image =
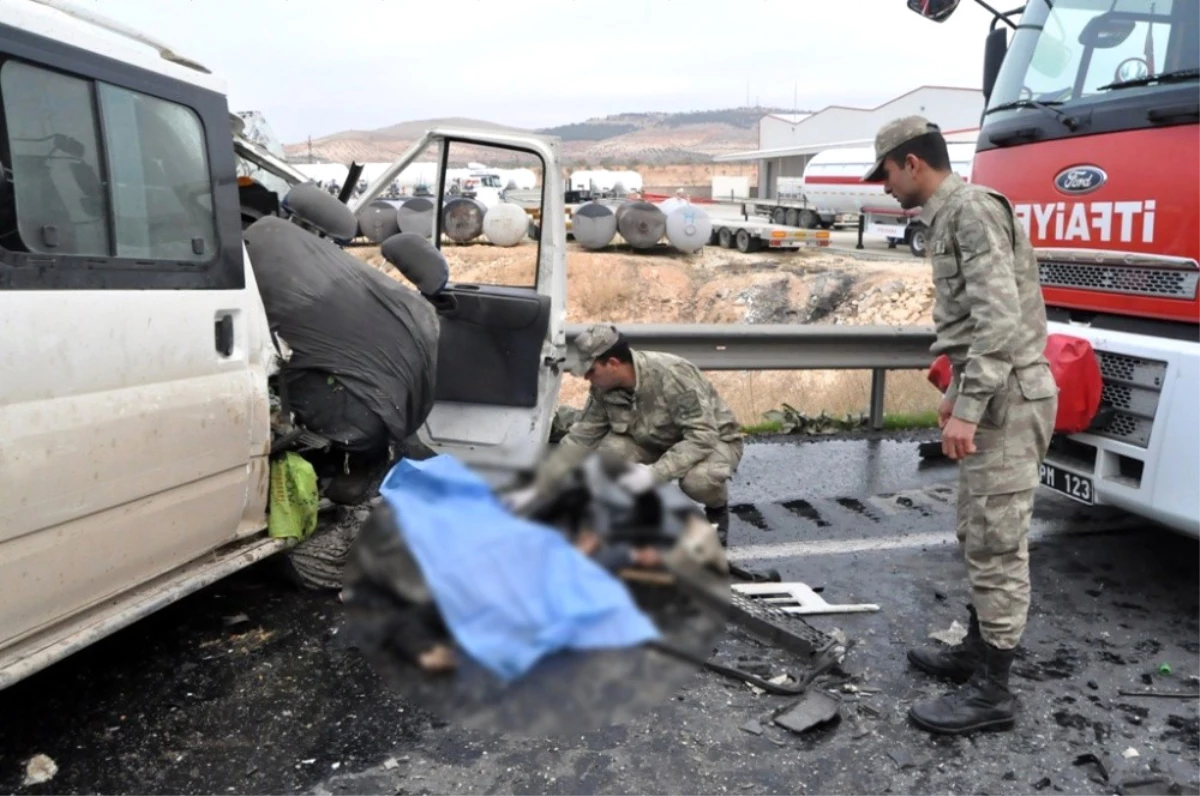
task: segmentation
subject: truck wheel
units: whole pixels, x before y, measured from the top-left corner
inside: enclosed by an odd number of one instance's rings
[[[786,214],[786,226],[795,227],[799,226],[799,215],[798,211],[794,209],[789,209]]]
[[[734,243],[732,230],[725,228],[721,228],[718,237],[720,245],[725,248],[733,248]]]
[[[739,251],[743,253],[749,253],[757,250],[757,239],[752,237],[747,230],[743,229],[738,231],[736,238],[736,244]]]
[[[787,215],[787,211],[783,208],[777,208],[772,212],[771,219],[772,223],[779,225],[783,225],[786,223]]]
[[[806,229],[815,229],[820,223],[820,218],[813,210],[805,209],[799,213],[799,226]]]
[[[834,224],[832,221],[820,221],[820,228],[823,229],[828,230],[833,228]]]
[[[927,228],[921,225],[911,229],[909,236],[909,244],[911,252],[915,257],[924,258],[926,250],[927,236]]]

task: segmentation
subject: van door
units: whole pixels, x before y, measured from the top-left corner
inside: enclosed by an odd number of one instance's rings
[[[561,382],[561,366],[565,358],[566,247],[563,184],[556,141],[539,136],[468,130],[435,129],[368,189],[354,207],[366,206],[405,166],[433,148],[439,158],[439,185],[435,240],[450,262],[450,279],[439,314],[440,330],[435,406],[419,433],[420,439],[436,451],[453,455],[485,471],[529,465],[548,439]],[[461,204],[471,199],[448,194],[446,176],[458,163],[470,160],[516,168],[532,168],[540,177],[540,192],[531,192],[526,203],[511,195],[501,204],[539,209],[546,222],[538,225],[537,239],[526,237],[514,246],[495,245],[482,233],[456,243],[448,233],[464,238],[487,213]]]
[[[1,650],[185,564],[242,534],[261,530],[261,510],[250,504],[265,497],[265,454],[268,405],[259,344],[261,309],[244,270],[234,161],[225,99],[209,88],[0,25],[0,160],[5,178],[0,185],[0,477],[0,630]]]

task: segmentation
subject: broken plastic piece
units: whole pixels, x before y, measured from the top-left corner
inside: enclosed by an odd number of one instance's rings
[[[792,732],[801,733],[835,718],[840,715],[841,699],[820,689],[807,692],[800,700],[773,719],[776,724]]]
[[[788,614],[801,615],[811,615],[872,612],[880,610],[880,606],[873,604],[830,604],[806,584],[799,582],[786,582],[782,583],[762,583],[730,584],[733,590],[753,600],[773,605]]]
[[[929,637],[948,645],[953,646],[961,643],[967,635],[967,629],[960,624],[957,620],[954,620],[948,629],[931,632]]]
[[[1109,774],[1105,763],[1095,753],[1086,753],[1078,756],[1073,760],[1073,765],[1078,766],[1090,764],[1094,764],[1105,782],[1109,781]]]

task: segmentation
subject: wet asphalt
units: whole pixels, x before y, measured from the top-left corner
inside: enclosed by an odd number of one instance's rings
[[[949,687],[909,669],[904,649],[965,618],[965,571],[953,537],[954,468],[918,459],[915,438],[884,435],[874,439],[768,440],[749,445],[735,484],[729,556],[746,567],[768,569],[818,588],[829,603],[874,603],[877,612],[812,617],[815,628],[843,633],[851,645],[841,667],[819,678],[814,686],[840,698],[840,717],[799,735],[772,725],[769,714],[795,700],[763,693],[713,673],[697,671],[671,700],[632,722],[565,738],[520,739],[461,729],[407,703],[347,643],[336,595],[296,590],[269,560],[184,600],[0,693],[0,791],[20,793],[1037,793],[1200,793],[1200,700],[1121,696],[1118,690],[1196,691],[1200,664],[1200,570],[1196,542],[1107,511],[1041,493],[1032,534],[1033,607],[1012,682],[1021,704],[1017,730],[958,738],[929,737],[906,722],[908,705]],[[733,630],[719,643],[716,658],[771,675],[802,672],[798,659]],[[53,758],[59,770],[49,783],[22,786],[25,762],[39,752]]]

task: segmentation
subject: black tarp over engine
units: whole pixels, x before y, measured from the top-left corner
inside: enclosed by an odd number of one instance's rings
[[[428,300],[322,238],[281,217],[267,216],[251,224],[243,234],[271,328],[293,351],[283,371],[290,407],[300,425],[332,441],[337,449],[356,453],[377,453],[391,442],[402,443],[424,422],[433,405],[439,319]]]

